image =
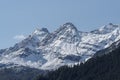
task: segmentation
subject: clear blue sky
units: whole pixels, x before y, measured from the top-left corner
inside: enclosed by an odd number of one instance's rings
[[[44,27],[48,28],[49,31],[53,31],[66,22],[71,22],[81,31],[90,31],[95,29],[110,22],[117,24],[120,24],[120,0],[0,0],[0,48],[6,48],[10,46],[12,46],[18,41],[12,38],[14,37],[14,36],[23,34],[26,35],[27,35],[33,32],[36,27],[40,27],[38,28]]]

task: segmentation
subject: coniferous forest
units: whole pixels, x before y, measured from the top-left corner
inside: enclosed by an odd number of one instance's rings
[[[31,80],[35,79],[36,76],[41,74],[46,73],[44,71],[36,69],[25,67],[21,66],[20,68],[18,67],[8,68],[0,69],[0,80]]]
[[[35,80],[120,80],[120,47],[118,48],[117,49],[113,51],[108,54],[104,55],[100,57],[98,57],[92,58],[85,63],[84,64],[82,63],[79,65],[77,65],[73,67],[69,67],[65,66],[58,69],[54,71],[50,72],[49,73],[45,75],[41,75],[37,76]]]

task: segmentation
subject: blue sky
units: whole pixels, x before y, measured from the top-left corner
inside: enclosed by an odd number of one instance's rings
[[[24,38],[23,34],[26,35],[27,35],[33,32],[35,28],[47,27],[50,32],[51,32],[58,28],[61,25],[67,22],[71,22],[81,31],[90,31],[100,27],[101,26],[109,23],[110,22],[114,23],[115,24],[120,24],[120,0],[0,0],[0,49],[2,48],[6,48],[10,46],[12,46],[17,42],[19,41],[18,38]],[[21,36],[16,36],[19,35]]]

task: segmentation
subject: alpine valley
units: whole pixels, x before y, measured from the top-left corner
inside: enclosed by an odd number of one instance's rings
[[[84,32],[77,30],[77,29],[72,23],[68,22],[59,27],[57,30],[51,33],[45,28],[37,29],[25,39],[20,42],[16,44],[12,47],[5,49],[1,49],[0,52],[0,67],[1,69],[5,68],[22,67],[20,66],[26,67],[43,70],[54,70],[60,67],[65,65],[72,66],[86,61],[94,56],[97,51],[104,49],[108,47],[113,43],[118,41],[120,38],[120,25],[115,25],[111,23],[110,23],[107,25],[102,26],[100,29],[94,30],[90,32]]]

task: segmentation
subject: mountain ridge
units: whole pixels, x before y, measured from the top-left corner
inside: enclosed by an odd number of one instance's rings
[[[21,66],[25,66],[35,68],[48,70],[55,69],[59,68],[60,66],[69,65],[73,65],[78,64],[78,63],[87,61],[90,58],[98,51],[104,49],[108,47],[113,43],[119,40],[120,38],[120,25],[109,24],[104,26],[99,29],[89,32],[84,32],[78,31],[78,29],[71,23],[69,22],[62,25],[62,26],[53,32],[51,33],[45,28],[37,29],[30,35],[27,38],[16,44],[14,46],[7,49],[0,50],[0,63],[5,64],[11,64],[12,62],[13,66],[16,64]]]

